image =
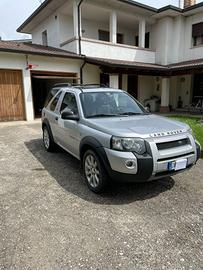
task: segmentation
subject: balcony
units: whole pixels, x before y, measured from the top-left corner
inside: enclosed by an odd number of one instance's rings
[[[155,50],[153,50],[153,43],[154,39],[153,34],[153,20],[142,15],[144,14],[134,13],[131,9],[125,11],[122,9],[119,10],[112,6],[105,7],[105,5],[94,5],[87,2],[82,4],[80,17],[82,18],[79,26],[78,21],[78,8],[73,4],[73,17],[70,17],[67,21],[72,21],[72,36],[68,35],[66,40],[62,39],[60,46],[62,49],[85,55],[89,57],[95,57],[100,58],[142,62],[155,63]],[[70,31],[70,23],[66,25],[62,21],[63,32],[64,34],[67,28]]]
[[[107,42],[94,39],[85,38],[81,38],[81,54],[91,57],[103,58],[108,59],[113,59],[127,61],[135,61],[140,62],[155,63],[155,51],[148,49],[141,48],[124,44],[114,44],[110,42]],[[77,52],[78,48],[78,40],[77,38],[73,38],[61,44],[61,48],[70,51]]]

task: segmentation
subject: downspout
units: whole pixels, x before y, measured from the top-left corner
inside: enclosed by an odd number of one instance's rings
[[[86,64],[86,60],[85,59],[81,67],[80,68],[80,84],[83,84],[83,68],[84,68]]]
[[[80,1],[78,5],[78,39],[79,45],[78,43],[79,47],[79,55],[81,55],[81,5],[84,0],[80,0]]]

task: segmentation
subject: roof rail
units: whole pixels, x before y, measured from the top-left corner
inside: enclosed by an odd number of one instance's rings
[[[73,85],[70,83],[56,83],[56,85],[55,83],[53,87],[64,87],[62,86],[67,87],[68,86],[69,87]]]
[[[73,87],[84,88],[84,89],[87,88],[101,88],[99,87],[107,88],[108,86],[104,84],[75,84],[77,85],[73,85]]]
[[[66,83],[58,83],[53,86],[55,87],[71,87],[87,89],[88,88],[97,88],[95,87],[99,88],[101,87],[106,88],[110,86],[103,84],[82,84]]]

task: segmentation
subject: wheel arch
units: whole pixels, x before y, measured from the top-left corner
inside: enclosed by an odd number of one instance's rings
[[[84,138],[83,138],[80,144],[80,155],[81,165],[83,162],[83,157],[86,151],[91,150],[92,150],[96,153],[107,170],[108,171],[110,167],[110,164],[103,146],[102,145],[98,140],[93,137],[89,136]]]

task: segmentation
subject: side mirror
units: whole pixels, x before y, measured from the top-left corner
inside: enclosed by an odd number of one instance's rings
[[[62,112],[61,117],[63,120],[68,120],[79,121],[79,116],[74,114],[75,113],[71,110],[66,110]]]

